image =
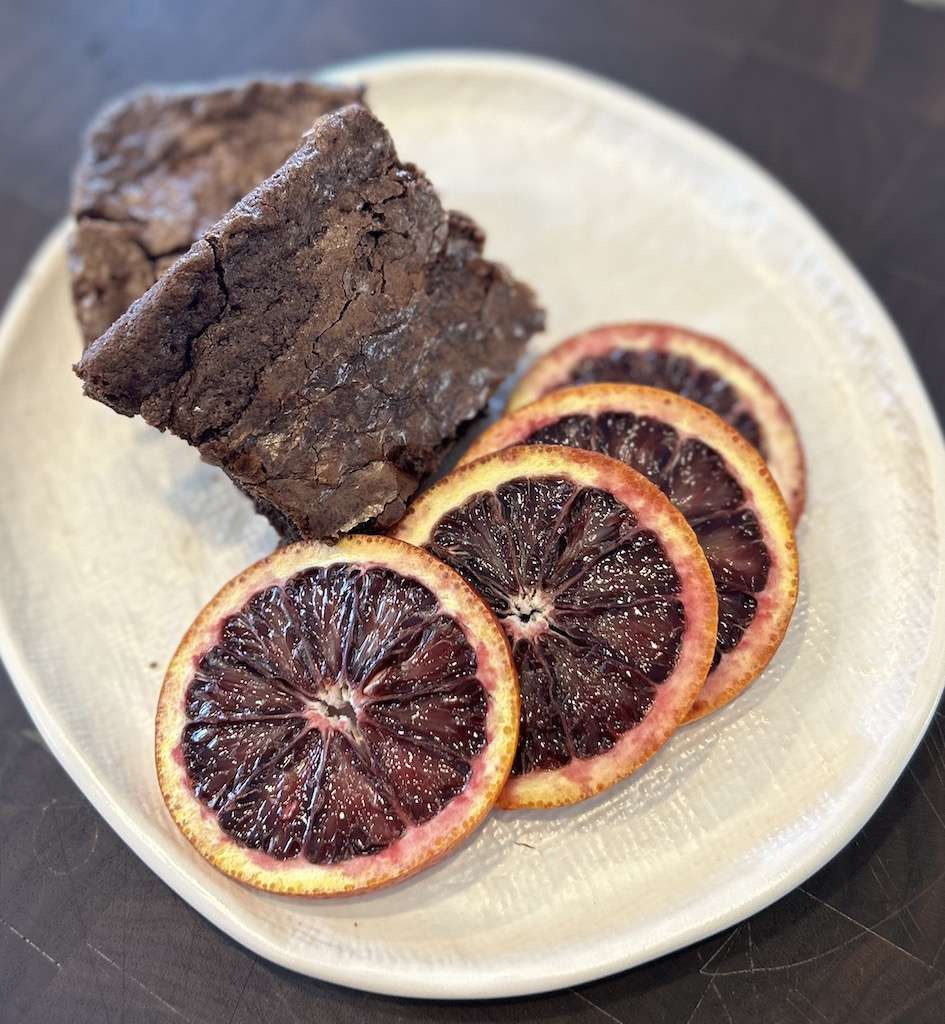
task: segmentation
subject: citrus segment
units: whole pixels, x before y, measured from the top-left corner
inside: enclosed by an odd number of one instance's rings
[[[507,778],[515,749],[518,715],[516,679],[505,637],[489,610],[460,577],[422,551],[387,537],[351,537],[334,546],[303,544],[283,548],[237,577],[203,610],[183,640],[167,672],[159,703],[156,736],[157,769],[162,792],[174,820],[200,853],[224,871],[255,886],[278,892],[327,895],[365,890],[401,878],[432,862],[463,838],[490,809]]]
[[[732,700],[761,672],[783,639],[796,601],[798,578],[797,554],[790,517],[782,497],[758,451],[710,410],[668,391],[639,386],[599,384],[553,391],[543,398],[504,417],[483,433],[463,458],[466,463],[511,445],[560,445],[604,453],[636,469],[661,489],[690,523],[712,570],[718,597],[718,633],[711,671],[690,715],[697,718]]]
[[[629,323],[598,328],[572,337],[539,358],[525,374],[510,398],[508,409],[513,411],[559,388],[594,383],[620,383],[650,386],[671,391],[711,409],[761,452],[780,487],[795,523],[800,519],[805,501],[805,462],[799,436],[787,406],[764,375],[723,341],[681,327],[652,323]]]
[[[656,487],[621,463],[594,453],[538,445],[508,449],[457,469],[419,498],[396,529],[398,537],[425,548],[463,575],[489,603],[509,637],[521,687],[520,739],[510,780],[498,802],[502,807],[557,806],[590,797],[628,774],[653,755],[685,717],[703,683],[711,661],[717,624],[715,595],[711,574],[691,528]]]

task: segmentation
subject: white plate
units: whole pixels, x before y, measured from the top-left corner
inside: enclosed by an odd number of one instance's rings
[[[473,213],[489,232],[489,250],[537,287],[550,312],[547,342],[594,323],[630,317],[672,319],[727,337],[772,375],[797,415],[809,456],[810,501],[800,534],[803,574],[801,603],[786,642],[764,677],[729,709],[682,731],[637,777],[585,806],[553,813],[496,814],[461,851],[416,879],[373,896],[325,904],[264,895],[225,879],[189,849],[164,811],[152,766],[152,716],[163,664],[195,612],[222,582],[270,547],[274,536],[218,472],[200,464],[192,448],[82,398],[69,366],[80,348],[68,297],[62,228],[48,241],[29,268],[3,321],[0,376],[0,652],[30,713],[57,757],[113,828],[179,894],[229,935],[271,960],[313,976],[379,992],[426,997],[505,997],[574,984],[655,958],[747,917],[803,881],[856,834],[903,769],[938,701],[945,672],[941,520],[945,461],[939,430],[897,332],[864,283],[812,219],[774,182],[724,143],[637,95],[570,69],[520,57],[433,53],[343,68],[343,77],[367,80],[371,103],[391,129],[403,157],[425,168],[450,204]]]

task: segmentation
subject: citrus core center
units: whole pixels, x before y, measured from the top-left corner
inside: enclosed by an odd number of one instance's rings
[[[552,609],[552,603],[545,594],[537,590],[533,590],[509,597],[509,614],[502,618],[503,624],[515,638],[533,638],[546,631],[549,626],[548,619]]]
[[[344,682],[336,681],[318,697],[309,700],[307,710],[310,721],[314,724],[321,724],[326,718],[331,726],[357,730],[357,710],[351,688]]]

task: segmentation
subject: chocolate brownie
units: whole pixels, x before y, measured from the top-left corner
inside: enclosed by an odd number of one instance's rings
[[[272,80],[206,91],[146,91],[117,102],[102,113],[90,130],[74,182],[72,209],[77,221],[69,249],[75,307],[86,345],[97,337],[152,285],[158,275],[249,191],[275,171],[299,145],[302,136],[318,116],[360,99],[361,89],[318,85],[305,80],[287,81]]]
[[[544,319],[529,288],[515,281],[504,268],[482,258],[483,234],[469,218],[445,211],[429,181],[415,166],[399,163],[391,138],[381,123],[363,106],[350,106],[318,120],[300,149],[211,229],[83,355],[76,368],[88,394],[126,415],[136,414],[197,446],[206,461],[221,466],[285,535],[327,538],[371,520],[382,527],[397,520],[422,477],[431,471],[459,428],[482,409]]]

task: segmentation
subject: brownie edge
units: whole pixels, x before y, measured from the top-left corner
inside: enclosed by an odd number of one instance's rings
[[[368,522],[388,526],[404,512],[407,500],[449,447],[460,427],[479,413],[544,320],[531,289],[482,256],[484,235],[468,217],[444,210],[430,182],[415,166],[400,162],[387,130],[365,107],[349,106],[318,119],[298,152],[203,235],[128,311],[88,348],[76,367],[87,394],[127,415],[139,414],[157,429],[169,430],[196,446],[206,461],[221,466],[284,536],[328,538]]]

